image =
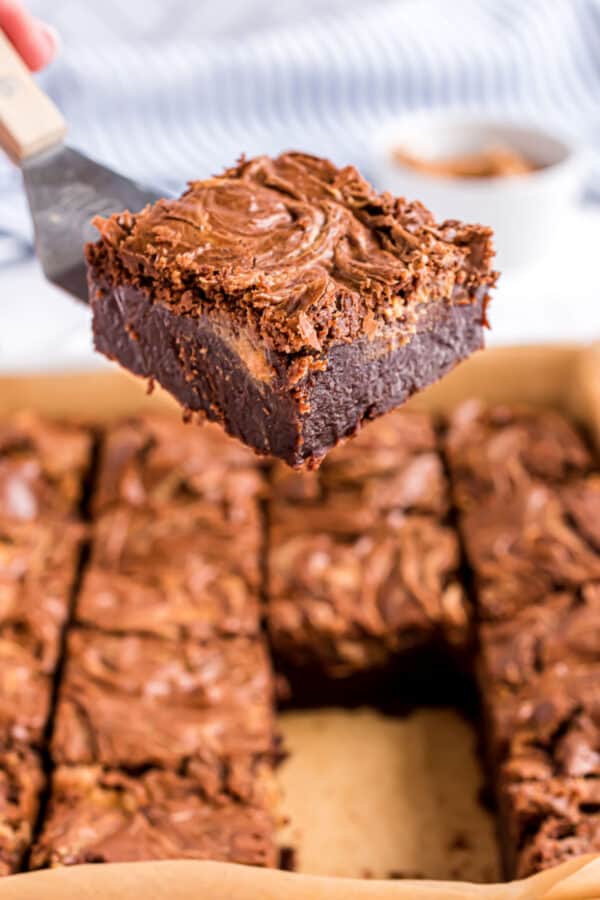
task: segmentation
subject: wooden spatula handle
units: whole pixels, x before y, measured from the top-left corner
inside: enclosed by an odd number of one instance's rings
[[[0,30],[0,145],[16,164],[20,164],[29,157],[52,146],[62,140],[66,131],[66,124],[59,110],[37,85],[26,66],[4,33]]]

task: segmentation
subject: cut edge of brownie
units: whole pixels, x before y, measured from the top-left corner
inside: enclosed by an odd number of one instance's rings
[[[208,316],[197,318],[178,316],[162,304],[152,302],[147,291],[127,285],[108,287],[93,269],[90,275],[96,349],[134,373],[159,383],[190,413],[198,413],[222,425],[228,433],[261,454],[281,458],[293,467],[317,464],[334,445],[356,433],[362,424],[403,404],[413,394],[447,374],[460,361],[484,346],[485,290],[467,304],[435,303],[423,315],[420,328],[408,341],[390,349],[389,340],[356,339],[355,343],[334,345],[328,353],[326,367],[313,369],[291,387],[288,382],[285,358],[271,360],[277,375],[271,382],[256,378],[224,336],[222,327],[214,328]]]

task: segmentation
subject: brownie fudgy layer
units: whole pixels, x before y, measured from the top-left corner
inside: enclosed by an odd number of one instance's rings
[[[180,199],[160,202],[136,215],[127,213],[96,221],[102,238],[87,248],[96,348],[139,375],[155,378],[189,410],[198,410],[261,453],[278,456],[295,466],[317,463],[340,439],[356,432],[363,421],[377,416],[404,402],[415,391],[437,379],[482,344],[488,291],[494,283],[490,229],[450,221],[438,225],[422,205],[375,192],[352,167],[339,170],[326,160],[292,152],[273,159],[258,157],[205,182],[194,182]]]

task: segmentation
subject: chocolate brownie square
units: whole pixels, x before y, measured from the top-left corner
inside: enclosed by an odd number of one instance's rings
[[[220,507],[203,501],[163,508],[160,513],[123,505],[111,508],[94,523],[91,557],[78,598],[76,614],[79,621],[108,631],[145,632],[171,638],[192,637],[203,640],[216,635],[251,635],[259,632],[260,555],[262,535],[257,504],[249,500],[246,509],[237,507],[229,518]]]
[[[490,229],[451,221],[438,224],[422,205],[376,192],[351,166],[339,170],[327,160],[299,153],[286,153],[274,159],[262,157],[242,162],[219,177],[192,183],[180,199],[162,200],[134,215],[128,212],[95,221],[101,240],[86,247],[96,349],[138,375],[158,380],[187,410],[200,412],[261,453],[280,457],[294,466],[317,463],[340,440],[356,432],[362,423],[391,410],[482,346],[488,294],[497,277],[490,266],[493,253]]]
[[[551,778],[543,781],[510,782],[503,791],[501,807],[507,853],[507,867],[510,877],[521,878],[561,863],[578,855],[600,851],[600,778]]]
[[[273,743],[272,674],[265,649],[261,641],[242,637],[210,641],[204,644],[194,641],[168,641],[154,637],[134,635],[118,636],[77,628],[69,632],[64,676],[60,687],[51,753],[57,763],[97,763],[129,769],[149,765],[176,766],[186,758],[196,758],[218,765],[224,759],[238,755],[269,754]]]
[[[301,504],[308,503],[313,517],[319,510],[329,529],[362,530],[380,522],[382,514],[415,512],[443,516],[449,507],[449,491],[432,419],[425,414],[404,412],[391,414],[365,427],[355,439],[338,447],[327,456],[317,472],[294,472],[282,464],[273,467],[270,506],[271,517],[280,525],[284,526],[288,516],[288,508],[302,510]],[[339,501],[340,513],[333,509]]]
[[[51,674],[56,666],[62,629],[68,614],[77,568],[81,542],[84,536],[84,526],[70,522],[47,522],[25,523],[4,522],[0,520],[0,636],[8,640],[14,639],[21,647],[28,650],[42,671]]]
[[[488,741],[495,764],[504,762],[515,778],[545,778],[551,775],[600,775],[600,664],[574,664],[566,660],[557,664],[535,676],[519,687],[482,681],[482,692],[488,720]]]
[[[479,627],[480,661],[479,668],[483,685],[502,684],[516,688],[531,682],[542,672],[554,666],[600,665],[600,582],[587,584],[577,592],[549,594],[540,605],[532,605],[522,610],[512,619],[500,622],[482,622]]]
[[[150,510],[139,510],[123,506],[117,507],[99,517],[93,524],[90,566],[109,572],[113,571],[131,575],[143,575],[149,571],[167,571],[175,567],[185,571],[192,580],[197,570],[202,571],[210,564],[237,572],[253,588],[258,586],[260,579],[259,554],[262,538],[259,511],[255,503],[250,503],[245,507],[238,507],[229,514],[213,504],[198,501],[193,504],[165,508],[159,515]]]
[[[257,636],[260,629],[260,605],[258,593],[233,566],[230,570],[224,560],[190,553],[180,569],[175,559],[173,566],[152,568],[150,564],[147,572],[131,575],[96,567],[87,569],[77,601],[77,619],[80,623],[110,632],[128,634],[150,634],[175,640],[188,638],[203,641],[217,636]]]
[[[332,451],[317,473],[293,472],[282,466],[274,468],[269,506],[268,579],[268,625],[274,647],[282,659],[298,667],[314,666],[338,677],[387,665],[404,652],[442,643],[465,645],[470,628],[466,597],[457,577],[460,555],[456,534],[439,520],[448,510],[448,487],[431,418],[417,413],[396,413],[368,426],[354,441]]]
[[[49,808],[42,832],[32,854],[32,867],[62,866],[83,863],[118,862],[163,859],[203,859],[273,867],[278,863],[274,836],[276,822],[268,805],[244,803],[224,794],[217,798],[207,798],[193,774],[151,769],[133,777],[119,771],[93,766],[60,767],[54,773]]]
[[[49,516],[65,517],[76,513],[81,497],[83,479],[89,465],[91,449],[91,435],[84,429],[74,425],[61,424],[42,419],[34,414],[24,412],[0,421],[0,519],[27,522]]]
[[[315,524],[306,509],[298,510],[296,534],[290,534],[292,523],[281,534],[276,528],[272,531],[269,556],[268,607],[268,625],[273,645],[283,659],[299,667],[313,665],[336,677],[385,666],[405,652],[443,643],[464,647],[469,633],[469,611],[464,591],[458,579],[459,549],[454,531],[426,517],[413,516],[349,539],[322,531],[320,517]]]
[[[23,746],[9,743],[0,745],[0,876],[6,876],[19,871],[24,857],[30,847],[34,825],[38,812],[40,794],[43,789],[45,780],[37,754]]]
[[[162,508],[166,506],[192,503],[202,499],[221,505],[242,506],[261,492],[262,485],[257,469],[255,456],[247,449],[227,437],[214,425],[192,428],[168,416],[146,415],[131,418],[117,423],[105,432],[101,443],[99,469],[93,500],[94,510],[98,513],[115,504],[125,504],[142,508]]]
[[[573,478],[587,474],[593,466],[593,457],[582,437],[573,424],[555,410],[502,405],[486,406],[478,400],[469,400],[461,405],[451,416],[445,440],[445,449],[452,474],[453,490],[457,504],[461,510],[469,510],[486,498],[511,499],[524,485],[541,482],[551,485],[567,483]]]
[[[460,526],[468,559],[476,574],[477,602],[482,618],[511,620],[524,607],[545,602],[546,596],[565,590],[573,592],[592,580],[600,580],[600,551],[589,541],[589,535],[580,530],[571,501],[571,509],[562,497],[572,498],[575,491],[579,492],[583,503],[588,502],[587,494],[597,495],[595,485],[579,480],[563,489],[538,482],[522,483],[510,498],[492,497],[461,513]]]
[[[41,743],[49,715],[52,681],[41,660],[37,659],[31,651],[27,637],[22,644],[17,633],[5,637],[0,632],[0,671],[1,675],[0,706],[0,742],[28,743],[37,745]]]

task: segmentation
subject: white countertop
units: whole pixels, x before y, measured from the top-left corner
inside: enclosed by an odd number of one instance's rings
[[[600,279],[598,265],[600,254],[600,208],[588,207],[577,213],[571,223],[565,223],[564,238],[559,251],[523,271],[503,274],[490,310],[492,329],[488,336],[488,345],[573,341],[589,341],[600,338]],[[88,369],[108,364],[92,348],[89,309],[46,283],[34,259],[0,269],[0,372]]]

